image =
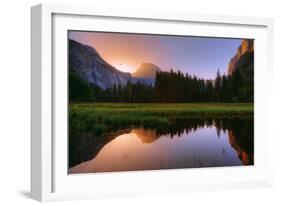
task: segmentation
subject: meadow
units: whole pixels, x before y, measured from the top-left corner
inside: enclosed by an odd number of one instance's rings
[[[83,132],[87,131],[92,133],[96,136],[101,136],[115,130],[133,127],[143,127],[156,128],[167,127],[176,122],[192,119],[229,118],[242,118],[253,117],[253,103],[174,103],[128,103],[71,103],[69,106],[69,117],[70,133],[74,134],[77,132]]]

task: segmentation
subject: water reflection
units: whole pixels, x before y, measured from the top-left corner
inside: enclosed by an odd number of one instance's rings
[[[99,172],[118,171],[141,170],[184,168],[210,167],[219,166],[253,165],[253,119],[242,119],[198,120],[194,119],[186,121],[179,121],[166,128],[132,128],[112,133],[105,138],[96,138],[91,135],[86,133],[80,134],[79,138],[71,138],[77,140],[77,142],[70,142],[72,146],[69,151],[70,165],[69,173]]]

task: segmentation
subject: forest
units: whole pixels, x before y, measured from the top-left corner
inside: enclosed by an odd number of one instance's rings
[[[125,86],[115,85],[111,88],[104,90],[101,89],[97,86],[83,81],[73,69],[70,69],[69,80],[70,85],[69,86],[70,89],[69,94],[70,102],[113,102],[136,103],[175,103],[179,102],[183,103],[196,102],[254,102],[254,91],[253,69],[237,69],[230,75],[221,75],[219,69],[217,72],[215,80],[205,80],[189,74],[188,73],[184,74],[179,71],[175,72],[171,68],[170,72],[162,71],[156,73],[155,86],[138,83],[132,83],[129,81]]]

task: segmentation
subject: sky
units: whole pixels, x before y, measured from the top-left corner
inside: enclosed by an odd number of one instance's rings
[[[184,73],[188,73],[206,79],[214,79],[219,68],[221,74],[227,73],[228,64],[230,60],[235,54],[237,49],[241,43],[242,39],[218,38],[214,38],[187,36],[152,35],[146,34],[111,33],[99,32],[69,31],[69,38],[90,46],[96,49],[101,56],[109,63],[119,70],[132,73],[144,62],[152,63],[156,65],[164,71],[169,71],[171,68],[176,71],[179,70]]]

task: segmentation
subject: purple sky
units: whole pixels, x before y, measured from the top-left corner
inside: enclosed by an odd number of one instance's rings
[[[227,73],[228,64],[230,60],[235,54],[237,49],[243,39],[210,38],[199,37],[179,36],[150,35],[136,34],[114,33],[69,31],[69,38],[94,47],[106,61],[116,67],[117,69],[128,72],[133,72],[139,67],[142,62],[150,62],[158,66],[163,70],[170,70],[171,67],[175,70],[180,70],[185,73],[195,74],[199,77],[207,79],[214,78],[218,69],[220,70],[221,74]]]

